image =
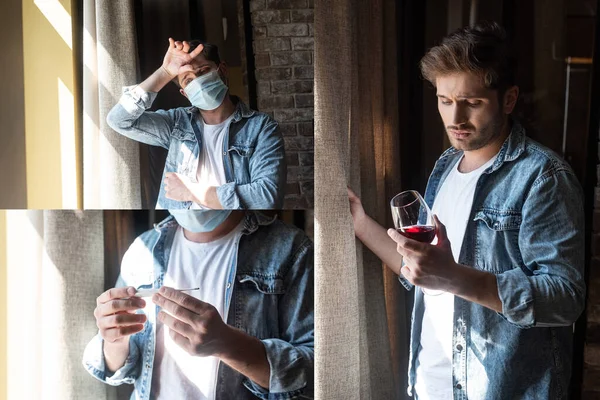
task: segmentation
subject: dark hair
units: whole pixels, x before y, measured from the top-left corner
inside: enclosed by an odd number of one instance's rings
[[[218,46],[210,43],[206,43],[199,40],[189,40],[190,48],[188,52],[189,54],[198,47],[201,43],[204,47],[204,48],[200,54],[204,56],[206,60],[214,62],[218,66],[221,62]],[[178,76],[175,76],[172,81],[179,87],[181,88],[181,85],[179,83]]]
[[[506,90],[515,84],[516,68],[516,60],[510,50],[507,42],[505,30],[498,24],[494,22],[480,22],[474,26],[460,29],[445,37],[440,44],[430,49],[420,61],[420,67],[423,77],[434,85],[437,77],[459,72],[469,72],[481,77],[485,87],[499,91],[499,95],[503,95]]]

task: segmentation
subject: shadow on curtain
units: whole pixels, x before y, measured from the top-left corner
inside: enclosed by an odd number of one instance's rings
[[[139,80],[135,24],[134,0],[118,1],[84,0],[83,9],[83,31],[84,43],[83,104],[84,208],[105,209],[136,209],[141,207],[139,144],[116,133],[106,124],[106,115],[119,99],[123,86],[136,84]]]

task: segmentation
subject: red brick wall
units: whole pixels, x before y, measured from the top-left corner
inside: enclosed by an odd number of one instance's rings
[[[313,73],[314,45],[313,28],[314,0],[250,0],[250,4],[256,81],[257,85],[258,109],[271,115],[278,121],[285,141],[288,167],[285,208],[312,208],[314,185],[313,181],[314,169],[313,159],[314,151],[314,116]],[[242,0],[238,0],[240,31],[244,32]],[[245,56],[245,35],[242,35],[242,52]],[[242,66],[246,68],[245,58]]]

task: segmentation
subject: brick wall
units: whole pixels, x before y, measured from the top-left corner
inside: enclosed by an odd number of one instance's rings
[[[258,109],[271,115],[278,121],[285,141],[288,167],[285,208],[313,208],[314,174],[314,124],[313,63],[314,55],[313,18],[314,0],[250,0],[250,8],[253,37],[255,72],[257,87]],[[240,32],[244,33],[242,0],[238,0],[238,12],[240,27]],[[243,33],[241,38],[243,59],[242,66],[246,71],[245,49],[246,38]],[[247,74],[244,83],[247,85]]]

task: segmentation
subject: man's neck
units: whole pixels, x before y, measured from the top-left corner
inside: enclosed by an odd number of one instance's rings
[[[220,106],[213,110],[200,110],[201,115],[204,122],[209,125],[216,125],[223,122],[228,118],[235,112],[236,106],[233,102],[228,92],[223,102]]]
[[[192,232],[183,228],[185,238],[190,241],[198,243],[209,243],[227,235],[238,225],[245,215],[245,211],[232,211],[226,220],[218,226],[213,231],[207,232]]]
[[[504,142],[509,135],[511,128],[511,124],[509,120],[506,120],[501,130],[501,134],[494,138],[492,142],[479,149],[471,151],[464,151],[464,156],[457,167],[460,173],[468,173],[477,169],[486,163],[496,155],[500,150]]]

